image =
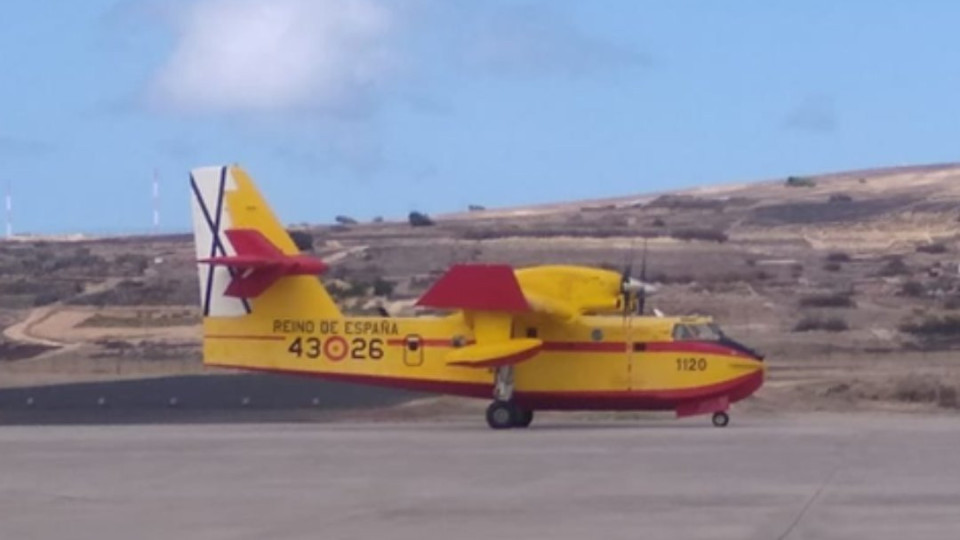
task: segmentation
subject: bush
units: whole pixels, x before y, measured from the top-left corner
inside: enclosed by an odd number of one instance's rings
[[[666,225],[665,221],[658,217],[656,219],[655,217],[651,223],[651,226],[656,227],[665,227]]]
[[[827,262],[843,263],[852,261],[850,255],[844,252],[831,252],[825,258]]]
[[[650,202],[647,206],[653,208],[687,209],[692,210],[722,210],[725,204],[723,200],[710,199],[687,195],[663,195]]]
[[[844,319],[837,317],[822,318],[817,316],[804,316],[793,328],[793,332],[819,331],[840,332],[849,330],[849,325]]]
[[[931,315],[919,321],[910,321],[902,323],[898,328],[902,332],[922,336],[934,337],[935,336],[956,336],[960,335],[960,316],[950,315],[939,316]]]
[[[378,277],[374,281],[372,286],[373,290],[373,294],[376,296],[388,296],[392,294],[395,288],[395,283]]]
[[[336,222],[343,225],[354,225],[358,223],[357,220],[349,216],[343,215],[338,215],[334,218]]]
[[[420,226],[430,226],[435,225],[433,221],[427,214],[415,211],[409,213],[408,220],[411,226],[417,227]]]
[[[831,194],[828,199],[828,202],[833,203],[848,203],[853,202],[853,198],[849,195],[840,193],[838,194]]]
[[[902,275],[910,274],[910,269],[903,260],[902,257],[892,257],[882,266],[879,272],[880,276],[888,277]]]
[[[837,262],[828,262],[823,265],[823,269],[826,271],[835,272],[842,270],[842,265]]]
[[[857,306],[849,293],[831,293],[812,295],[806,296],[800,299],[800,307],[806,307],[831,308],[852,308]]]
[[[468,205],[468,211],[473,212],[483,211],[486,210],[485,206],[476,204],[472,204]]]
[[[384,220],[385,219],[381,216],[375,216],[372,220],[373,223],[382,223]]]
[[[942,243],[933,243],[931,244],[925,244],[916,246],[916,251],[918,252],[932,254],[940,254],[944,253],[948,251],[946,245]]]
[[[290,230],[287,232],[299,251],[313,251],[313,237],[309,232],[301,230]]]
[[[709,241],[720,243],[726,242],[728,238],[727,234],[722,231],[711,229],[701,229],[691,228],[689,229],[680,229],[671,231],[670,236],[679,240],[690,241],[694,240]]]
[[[351,282],[347,288],[342,293],[344,297],[360,297],[365,296],[369,293],[370,286],[368,283],[362,282]]]
[[[813,179],[805,177],[797,176],[789,176],[786,180],[785,185],[788,187],[813,187],[817,184]]]
[[[915,297],[920,297],[926,295],[926,288],[922,283],[915,281],[907,281],[902,286],[899,293],[904,296]]]
[[[953,310],[960,309],[960,296],[950,296],[945,300],[943,305],[944,309]]]

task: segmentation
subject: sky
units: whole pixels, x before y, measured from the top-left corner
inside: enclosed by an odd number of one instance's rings
[[[8,0],[0,8],[0,187],[13,193],[15,231],[39,233],[117,233],[150,231],[152,216],[151,183],[155,170],[161,181],[160,210],[163,230],[189,229],[188,170],[203,165],[238,163],[247,168],[284,222],[330,223],[335,216],[404,218],[412,210],[441,214],[475,204],[496,207],[645,193],[699,185],[748,181],[859,168],[960,161],[960,32],[960,3],[944,1],[875,1],[735,2],[612,0],[268,0]]]

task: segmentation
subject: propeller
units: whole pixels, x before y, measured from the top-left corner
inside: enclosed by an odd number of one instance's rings
[[[634,278],[632,274],[633,270],[632,255],[630,262],[626,265],[621,277],[620,290],[621,288],[623,314],[625,319],[630,313],[633,298],[635,297],[637,301],[635,314],[643,315],[645,311],[645,306],[646,296],[648,292],[653,292],[653,287],[646,282],[647,274],[647,242],[644,238],[644,243],[641,262],[641,266],[639,279]]]
[[[640,285],[637,298],[637,309],[636,314],[640,315],[644,315],[647,285],[647,241],[645,237],[644,240],[641,266]]]

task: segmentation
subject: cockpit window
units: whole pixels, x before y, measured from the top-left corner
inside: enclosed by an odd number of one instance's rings
[[[673,339],[677,341],[719,341],[724,336],[717,325],[712,323],[704,323],[702,324],[676,324],[673,331]]]

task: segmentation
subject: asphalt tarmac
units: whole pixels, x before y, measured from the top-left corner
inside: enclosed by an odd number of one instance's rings
[[[8,426],[0,428],[0,539],[37,539],[378,539],[775,539],[943,539],[960,537],[960,416],[810,414],[797,416],[736,416],[728,429],[712,428],[703,418],[588,423],[562,415],[548,416],[528,430],[492,432],[478,419],[384,423],[73,426]]]
[[[326,381],[314,378],[263,374],[231,374],[227,375],[188,375],[111,381],[70,383],[28,387],[0,388],[0,424],[90,424],[224,422],[284,422],[311,420],[336,410],[387,407],[415,399],[424,395],[400,390]]]

